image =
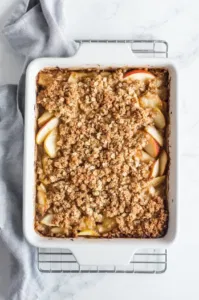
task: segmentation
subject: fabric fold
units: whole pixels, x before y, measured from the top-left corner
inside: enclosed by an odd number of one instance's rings
[[[48,299],[52,291],[58,293],[61,288],[67,281],[69,277],[62,274],[43,274],[38,271],[37,264],[37,249],[28,244],[24,238],[22,228],[22,197],[23,161],[23,118],[25,103],[25,72],[27,64],[34,58],[48,56],[60,56],[65,57],[74,55],[79,46],[73,41],[68,41],[66,33],[66,20],[64,16],[63,0],[21,0],[17,5],[14,11],[3,29],[3,33],[9,42],[11,46],[16,52],[24,57],[24,71],[19,82],[19,86],[9,85],[0,86],[0,191],[1,195],[0,204],[1,215],[0,226],[0,237],[4,242],[11,256],[12,267],[11,276],[12,281],[7,299],[14,300]]]

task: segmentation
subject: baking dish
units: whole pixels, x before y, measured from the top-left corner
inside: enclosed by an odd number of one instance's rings
[[[23,228],[26,239],[33,245],[37,247],[48,248],[69,248],[74,254],[80,264],[127,264],[135,251],[140,248],[167,248],[175,239],[177,230],[178,178],[178,111],[177,107],[178,87],[177,70],[175,64],[167,59],[141,59],[134,56],[133,55],[129,44],[113,44],[99,43],[97,44],[82,44],[79,50],[75,56],[68,58],[40,58],[31,62],[27,69],[26,78],[26,97],[25,120],[24,168]],[[35,157],[35,131],[36,81],[36,76],[41,69],[48,67],[56,67],[75,69],[92,68],[118,68],[122,67],[157,68],[167,68],[170,76],[170,132],[169,145],[170,159],[169,182],[168,198],[169,216],[169,224],[167,233],[163,238],[155,239],[92,239],[80,238],[76,239],[66,238],[62,239],[42,237],[34,230],[35,200],[35,169],[34,165]]]

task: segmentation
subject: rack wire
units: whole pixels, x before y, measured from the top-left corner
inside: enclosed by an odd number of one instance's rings
[[[125,265],[100,265],[102,266],[94,265],[80,265],[71,251],[67,249],[49,249],[39,248],[38,251],[37,260],[38,268],[40,272],[49,273],[127,273],[131,274],[136,273],[143,274],[161,274],[167,271],[167,249],[142,249],[136,252],[129,263]],[[82,43],[129,43],[134,54],[140,57],[168,57],[168,42],[161,40],[78,40],[75,42]]]

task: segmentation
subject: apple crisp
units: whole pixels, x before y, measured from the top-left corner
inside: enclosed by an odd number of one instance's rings
[[[53,237],[87,237],[118,238],[122,237],[133,238],[156,238],[164,236],[167,230],[168,222],[167,195],[166,190],[168,163],[166,130],[168,123],[168,109],[169,87],[168,71],[164,69],[118,69],[105,71],[101,70],[82,70],[72,71],[68,69],[50,68],[40,71],[37,80],[37,92],[36,173],[36,207],[35,230],[44,236]]]

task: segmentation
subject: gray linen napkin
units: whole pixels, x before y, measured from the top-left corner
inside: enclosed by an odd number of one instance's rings
[[[1,221],[0,226],[1,228],[0,235],[12,257],[12,280],[8,297],[5,299],[11,300],[54,299],[64,299],[73,298],[76,289],[82,289],[84,283],[90,282],[95,284],[95,276],[92,276],[92,280],[86,276],[82,279],[81,275],[47,274],[43,274],[38,271],[36,263],[36,249],[30,246],[23,237],[22,226],[22,176],[23,154],[23,126],[24,96],[24,80],[25,76],[23,73],[18,86],[10,85],[5,85],[0,88],[0,191],[1,197],[0,201]],[[24,56],[24,72],[28,62],[34,58],[41,56],[66,56],[73,55],[77,49],[77,44],[72,41],[67,41],[66,26],[63,14],[64,13],[63,2],[60,0],[24,0],[19,2],[11,17],[4,28],[3,33],[6,37],[11,45],[19,54]],[[70,281],[71,289],[66,286]]]

